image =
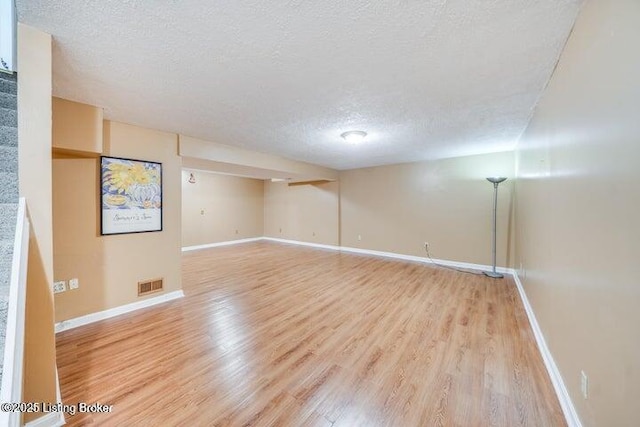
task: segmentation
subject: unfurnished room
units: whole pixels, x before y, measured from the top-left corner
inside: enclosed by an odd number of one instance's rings
[[[640,190],[640,3],[636,0],[504,0],[202,1],[92,1],[0,0],[0,426],[307,426],[340,427],[504,426],[637,427],[640,395],[640,249]]]

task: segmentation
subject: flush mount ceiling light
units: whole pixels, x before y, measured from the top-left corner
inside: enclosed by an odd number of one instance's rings
[[[341,136],[345,141],[349,143],[356,144],[362,142],[367,135],[367,133],[363,131],[353,130],[355,131],[348,131],[341,134]]]

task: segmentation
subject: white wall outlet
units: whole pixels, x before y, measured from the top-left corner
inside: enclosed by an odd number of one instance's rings
[[[587,374],[583,371],[581,371],[581,391],[584,399],[588,399],[588,378]]]
[[[54,282],[53,288],[53,292],[55,293],[59,293],[67,291],[66,290],[66,282],[64,281],[56,281],[58,282]]]
[[[73,278],[69,280],[69,289],[71,290],[78,289],[79,287],[79,279],[75,278]]]
[[[360,241],[362,240],[362,236],[359,234],[357,237],[359,242]]]
[[[428,242],[424,242],[424,247],[427,252],[428,252],[430,248],[429,249],[429,244]]]

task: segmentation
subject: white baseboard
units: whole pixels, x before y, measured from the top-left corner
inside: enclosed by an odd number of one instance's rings
[[[583,427],[572,401],[567,390],[561,375],[554,360],[545,340],[532,308],[529,302],[521,282],[515,270],[513,276],[515,282],[536,340],[538,348],[540,352],[559,401],[566,420],[569,427]]]
[[[285,239],[269,237],[263,237],[262,240],[271,241],[281,243],[312,247],[333,250],[338,251],[341,249],[340,246],[321,244],[316,243]]]
[[[257,237],[253,238],[249,238],[229,241],[219,242],[207,244],[191,246],[182,247],[182,252],[206,249],[211,248],[238,244],[259,241],[263,239],[263,237]]]
[[[320,248],[338,251],[361,254],[410,261],[431,264],[435,263],[451,267],[487,271],[491,270],[492,266],[438,259],[433,259],[433,261],[426,257],[413,256],[389,252],[372,250],[349,247],[322,244],[268,237],[262,237],[263,240],[296,245]],[[506,274],[513,274],[513,269],[501,267],[497,267],[496,271]]]
[[[59,412],[52,412],[29,422],[25,424],[25,427],[60,427],[64,425],[65,421],[63,413]]]
[[[421,257],[396,253],[330,245],[269,237],[257,237],[195,246],[183,247],[183,252],[264,240],[288,244],[361,254],[430,264],[434,263],[457,268],[481,270],[490,270],[491,266],[437,259],[431,260],[426,257]],[[148,307],[178,298],[183,297],[185,293],[181,290],[164,294],[129,304],[63,321],[55,324],[55,332],[57,333],[140,309]],[[498,267],[497,271],[502,273],[513,274],[513,269]]]
[[[429,260],[429,258],[388,252],[333,245],[329,245],[302,241],[270,237],[261,237],[236,240],[193,246],[183,247],[182,252],[218,247],[257,241],[261,240],[303,246],[368,255],[432,264],[434,263],[451,267],[487,271],[491,270],[492,266],[438,259]],[[505,274],[513,274],[513,269],[502,267],[497,267],[496,271]]]
[[[75,318],[63,321],[55,324],[55,332],[57,333],[113,317],[133,311],[148,307],[183,297],[185,295],[181,289],[177,291],[169,292],[161,295],[121,306]]]
[[[439,264],[445,266],[466,269],[488,271],[492,269],[492,267],[488,265],[484,265],[462,262],[439,259],[434,259],[432,260],[427,257],[414,256],[382,251],[364,249],[348,247],[340,247],[340,251],[376,256],[396,259],[431,264]],[[513,269],[501,267],[497,267],[495,271],[506,274],[513,274]]]
[[[25,424],[25,427],[62,427],[65,423],[64,412],[50,412],[43,416],[29,422]],[[56,398],[58,404],[62,405],[60,386],[59,379],[56,366]]]

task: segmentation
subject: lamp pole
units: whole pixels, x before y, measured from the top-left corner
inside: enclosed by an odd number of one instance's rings
[[[497,207],[498,185],[507,179],[506,177],[488,177],[487,180],[493,184],[494,188],[494,198],[492,232],[492,271],[484,272],[486,276],[494,278],[503,278],[504,275],[496,271],[496,245],[497,223]]]

